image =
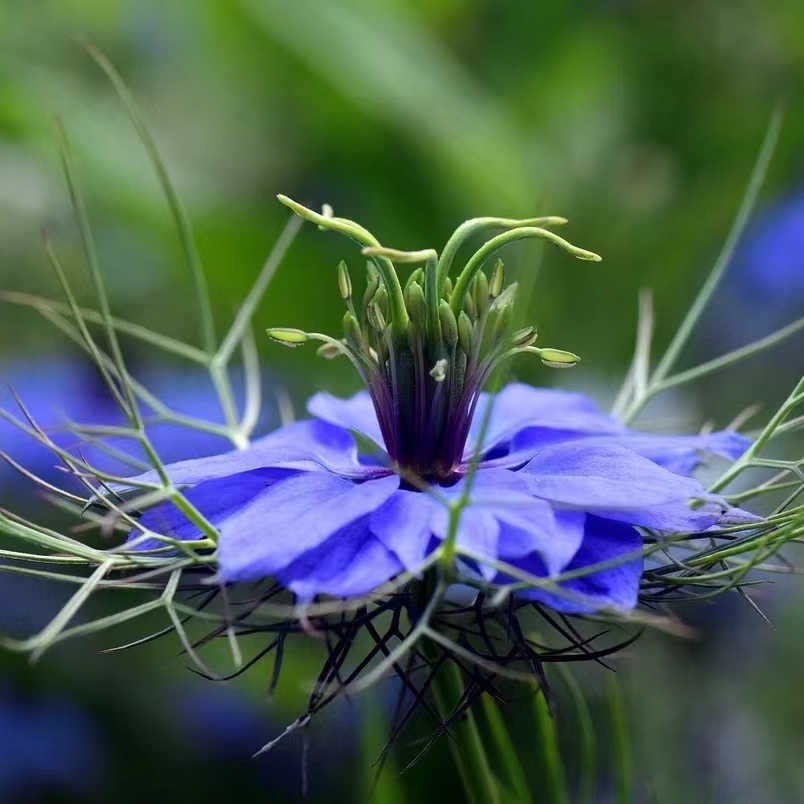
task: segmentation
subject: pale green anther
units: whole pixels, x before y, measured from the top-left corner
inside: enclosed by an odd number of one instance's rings
[[[337,271],[338,288],[342,299],[346,301],[350,300],[352,295],[352,284],[348,269],[344,261],[342,261],[338,264]]]
[[[567,351],[550,348],[546,348],[538,350],[533,349],[539,354],[543,364],[550,367],[557,368],[568,368],[577,364],[581,359],[579,356]]]
[[[443,382],[447,377],[448,360],[444,358],[437,361],[429,373],[432,378],[437,382]]]
[[[367,306],[367,319],[371,327],[380,333],[385,329],[386,323],[385,317],[376,298]]]
[[[530,346],[537,340],[537,332],[536,328],[532,326],[528,326],[515,332],[512,336],[511,341],[513,346],[519,348]]]
[[[487,307],[489,299],[489,283],[485,273],[481,270],[477,275],[473,284],[473,297],[477,311],[482,311]]]
[[[424,282],[424,270],[421,268],[416,268],[409,276],[405,283],[404,290],[405,297],[407,300],[407,294],[411,285],[415,282],[421,286]]]
[[[491,308],[492,311],[499,310],[513,305],[516,299],[518,292],[518,283],[514,282],[504,289],[504,291],[493,301]]]
[[[415,251],[405,251],[384,247],[368,247],[363,249],[363,254],[378,257],[384,257],[397,264],[425,263],[425,267],[413,272],[403,291],[404,295],[413,281],[423,286],[425,293],[428,337],[436,340],[440,337],[437,304],[438,295],[436,278],[437,252],[432,249],[427,249]]]
[[[301,330],[290,328],[270,328],[266,330],[269,337],[276,342],[289,347],[296,347],[305,344],[309,339],[308,334]]]
[[[448,303],[442,299],[439,304],[439,315],[443,340],[449,349],[453,349],[459,340],[458,325],[454,314]]]
[[[367,286],[363,295],[362,304],[364,313],[380,287],[380,277],[379,273],[373,265],[369,263],[367,267]]]
[[[493,330],[493,340],[495,344],[500,343],[503,339],[510,329],[512,318],[512,307],[509,305],[499,309],[496,313]]]
[[[376,293],[372,302],[377,305],[383,316],[387,318],[388,312],[388,294],[386,289],[382,286],[381,286]]]
[[[407,308],[411,321],[415,322],[417,328],[423,329],[425,325],[426,315],[426,307],[424,291],[419,283],[415,281],[408,285],[405,294],[405,299]]]
[[[317,356],[326,359],[333,359],[342,355],[342,351],[335,344],[327,342],[321,345],[316,352]]]
[[[467,293],[463,302],[463,310],[471,320],[475,320],[477,317],[477,309],[475,305],[474,299],[471,293]]]
[[[498,259],[495,264],[494,268],[491,275],[491,279],[489,285],[489,295],[492,299],[496,299],[502,292],[504,288],[505,278],[504,265],[502,260]]]
[[[344,334],[347,342],[355,344],[362,344],[362,333],[358,322],[351,312],[345,312],[343,320],[343,324]]]
[[[468,315],[462,310],[457,319],[458,333],[459,341],[461,348],[468,357],[472,352],[474,329],[472,323]]]

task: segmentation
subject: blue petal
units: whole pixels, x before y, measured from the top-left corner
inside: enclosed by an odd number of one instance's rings
[[[515,523],[513,518],[501,518],[501,527],[499,543],[499,555],[505,562],[512,563],[532,553],[538,553],[549,575],[554,575],[564,570],[577,553],[583,541],[585,515],[578,511],[557,510],[551,512],[549,528],[545,518],[534,519],[529,522],[526,518]]]
[[[600,508],[594,509],[594,513],[601,517],[668,533],[699,532],[717,526],[732,509],[724,504],[714,502],[706,503],[697,508],[691,508],[682,501],[667,504],[636,509],[607,510]]]
[[[559,443],[583,439],[587,445],[613,445],[629,449],[676,474],[688,476],[703,462],[707,453],[733,460],[740,456],[750,445],[750,439],[734,431],[726,431],[697,435],[656,434],[630,430],[608,435],[592,435],[571,430],[549,429],[541,427],[529,427],[518,432],[506,446],[505,454],[491,457],[481,463],[483,467],[517,468],[525,465],[541,449]]]
[[[614,565],[564,582],[560,586],[577,594],[578,598],[566,597],[533,588],[525,589],[518,593],[523,597],[541,602],[558,611],[569,613],[590,613],[603,608],[614,607],[623,610],[633,609],[637,602],[640,577],[642,572],[641,537],[633,527],[593,516],[586,516],[583,544],[567,568],[567,572],[578,570],[604,562],[615,561]],[[533,575],[543,576],[547,573],[537,553],[517,564],[521,569]]]
[[[276,469],[258,469],[204,482],[184,491],[183,495],[212,525],[217,525],[227,517],[246,505],[269,486],[293,474],[292,470]],[[201,538],[203,534],[199,527],[185,516],[173,502],[168,501],[153,507],[144,512],[139,519],[140,524],[150,531],[179,540],[191,540]],[[151,550],[166,547],[166,543],[155,539],[136,540],[143,539],[140,530],[134,529],[129,533],[128,542],[135,542],[130,547],[137,550]]]
[[[428,493],[400,490],[371,515],[370,528],[384,546],[396,555],[408,571],[419,572],[426,558],[449,533],[449,513],[446,502]],[[460,518],[456,533],[456,543],[459,547],[493,558],[497,555],[496,545],[499,528],[495,519],[486,513],[474,511],[472,517],[464,515]],[[437,488],[436,492],[443,497],[449,498],[451,489]]]
[[[581,394],[547,389],[540,389],[521,384],[511,384],[494,397],[486,394],[481,395],[472,423],[464,457],[466,463],[475,452],[485,411],[493,398],[493,404],[486,435],[483,440],[483,451],[489,455],[482,465],[488,468],[517,468],[526,464],[539,450],[557,443],[583,438],[594,444],[611,444],[628,448],[678,474],[689,475],[702,461],[705,452],[733,460],[743,453],[751,441],[737,432],[728,431],[696,435],[671,435],[647,433],[627,428],[611,416],[600,411],[593,401]]]
[[[308,600],[318,594],[326,594],[345,597],[363,595],[384,583],[403,569],[402,562],[371,533],[368,516],[364,516],[338,531],[316,548],[307,552],[278,574],[278,579],[302,600]]]
[[[354,439],[348,431],[316,420],[304,420],[279,429],[253,443],[247,448],[208,457],[177,462],[166,467],[169,478],[177,486],[190,486],[214,479],[267,467],[290,469],[305,471],[328,471],[347,477],[358,479],[384,474],[385,470],[363,465],[358,460],[357,449]],[[154,470],[131,479],[138,482],[158,483],[160,478]]]
[[[371,513],[370,520],[370,531],[380,540],[385,547],[396,555],[408,571],[415,572],[419,570],[430,550],[434,533],[431,523],[434,513],[434,506],[439,504],[425,493],[403,490],[399,490],[383,505]]]
[[[531,494],[526,480],[507,470],[479,470],[471,480],[471,491],[468,504],[461,514],[456,530],[456,546],[473,555],[482,575],[491,579],[497,571],[483,562],[483,558],[495,561],[500,558],[518,557],[536,550],[540,552],[552,573],[559,572],[571,560],[581,543],[583,515],[572,512],[555,512],[549,504]],[[408,570],[416,572],[435,545],[433,538],[444,540],[450,531],[448,503],[462,498],[470,479],[464,478],[451,487],[435,490],[441,499],[423,492],[399,491],[371,515],[371,529],[384,545],[397,556]]]
[[[696,499],[719,500],[707,493],[697,481],[674,474],[629,450],[610,444],[591,444],[586,440],[577,440],[541,449],[519,474],[527,479],[529,489],[534,495],[564,506],[590,511],[599,510],[637,510]]]
[[[580,435],[596,435],[624,432],[624,426],[608,415],[602,412],[592,400],[579,393],[532,387],[518,382],[507,386],[494,396],[489,394],[481,394],[474,414],[464,455],[466,460],[477,451],[480,432],[489,404],[493,404],[482,446],[484,452],[510,441],[520,431],[527,428],[536,428],[547,431],[564,431]]]
[[[556,513],[548,503],[533,496],[529,488],[528,480],[508,470],[484,469],[478,471],[471,482],[470,503],[462,514],[458,534],[458,545],[492,558],[522,555],[535,550],[541,554],[551,573],[559,572],[571,559],[580,545],[582,534],[582,519],[575,517],[575,512],[570,512],[558,522]],[[486,536],[486,543],[482,544],[477,533],[482,529],[489,530],[489,522],[496,522],[498,529],[493,542]],[[457,499],[464,493],[467,477],[445,491],[448,498]],[[447,513],[442,507],[441,518]]]
[[[590,439],[586,443],[603,444],[612,444],[627,448],[677,474],[688,476],[703,462],[706,453],[733,460],[739,457],[752,443],[750,439],[734,431],[726,431],[695,435],[673,435],[649,433],[633,431],[611,437]]]
[[[317,393],[307,402],[307,409],[309,413],[317,418],[333,425],[355,431],[376,444],[384,452],[386,448],[385,443],[371,397],[366,391],[360,391],[348,399],[339,398],[324,392]]]
[[[250,581],[270,576],[287,567],[307,552],[316,548],[338,531],[382,505],[398,489],[399,478],[394,475],[358,484],[326,472],[308,472],[292,476],[269,487],[219,524],[220,540],[218,550],[219,575],[223,581]]]

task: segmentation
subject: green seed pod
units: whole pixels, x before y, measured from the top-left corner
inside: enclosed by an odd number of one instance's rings
[[[453,283],[451,278],[447,277],[444,281],[443,285],[442,294],[442,298],[449,300],[453,290]]]
[[[476,276],[473,282],[473,289],[472,294],[477,311],[482,311],[487,307],[489,300],[489,283],[485,274],[481,269]]]
[[[351,312],[346,312],[343,318],[343,326],[345,338],[347,342],[353,345],[358,345],[362,343],[362,333],[358,322]]]
[[[489,294],[492,299],[496,299],[503,291],[505,280],[503,260],[498,259],[491,274],[491,279],[489,285]]]
[[[549,367],[556,368],[569,368],[575,366],[581,359],[579,356],[567,351],[549,348],[539,350],[539,352],[542,363]]]
[[[474,328],[468,315],[462,310],[457,319],[459,340],[461,348],[467,356],[471,354],[474,336]]]
[[[454,348],[459,339],[457,322],[450,306],[446,301],[442,299],[439,304],[439,315],[441,326],[443,341],[450,350]]]
[[[309,338],[307,334],[299,329],[287,328],[270,328],[266,330],[269,337],[276,342],[286,346],[294,348],[307,342]]]
[[[341,261],[337,267],[337,279],[339,292],[343,301],[350,301],[352,294],[352,285],[350,276],[346,265],[344,261]]]

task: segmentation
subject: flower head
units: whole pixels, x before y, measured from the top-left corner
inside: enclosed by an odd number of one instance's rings
[[[662,532],[700,532],[742,515],[689,476],[704,451],[735,458],[748,442],[732,431],[698,436],[654,435],[631,430],[602,412],[584,395],[511,384],[493,397],[482,390],[494,368],[517,353],[536,354],[548,365],[572,365],[579,359],[567,351],[536,348],[533,327],[509,334],[508,326],[516,285],[505,288],[502,262],[486,277],[482,266],[510,240],[533,236],[551,240],[582,259],[599,259],[536,225],[560,220],[514,221],[479,219],[460,226],[443,251],[403,252],[382,248],[365,229],[346,219],[318,215],[285,199],[298,214],[357,239],[373,262],[359,310],[346,266],[338,267],[338,287],[347,307],[342,340],[291,329],[270,329],[272,338],[290,346],[321,339],[325,354],[345,354],[368,387],[345,401],[320,392],[307,405],[314,418],[285,426],[243,450],[167,466],[168,478],[219,533],[217,560],[220,580],[229,583],[275,577],[304,601],[319,595],[364,595],[402,571],[418,573],[435,555],[457,565],[465,579],[485,584],[514,585],[519,594],[571,613],[635,606],[642,563],[642,537],[636,527]],[[200,526],[168,501],[144,512],[132,537],[140,549],[161,545],[141,534],[163,534],[179,540],[199,538]],[[492,227],[508,229],[482,246],[452,283],[448,272],[460,244],[473,232]],[[426,266],[413,272],[403,288],[393,263],[421,262]],[[359,454],[354,432],[375,445],[368,455]],[[136,479],[140,484],[157,479],[151,472]]]

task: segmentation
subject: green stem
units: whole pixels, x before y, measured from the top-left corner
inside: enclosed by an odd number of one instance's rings
[[[501,801],[499,787],[493,775],[476,720],[470,709],[451,724],[450,730],[455,736],[455,740],[449,740],[450,749],[467,798],[474,804],[497,804]],[[437,674],[433,684],[436,707],[441,718],[445,720],[449,717],[455,705],[463,695],[463,683],[457,666],[449,660]],[[439,648],[428,641],[423,648],[428,655],[436,652]]]
[[[621,692],[616,677],[612,674],[609,679],[610,709],[612,728],[616,791],[616,799],[619,804],[628,804],[632,801],[631,788],[632,766],[625,711]]]
[[[554,721],[545,698],[544,692],[540,689],[535,700],[535,705],[545,773],[545,800],[555,804],[568,804],[569,800],[566,786],[566,782],[558,744]]]

